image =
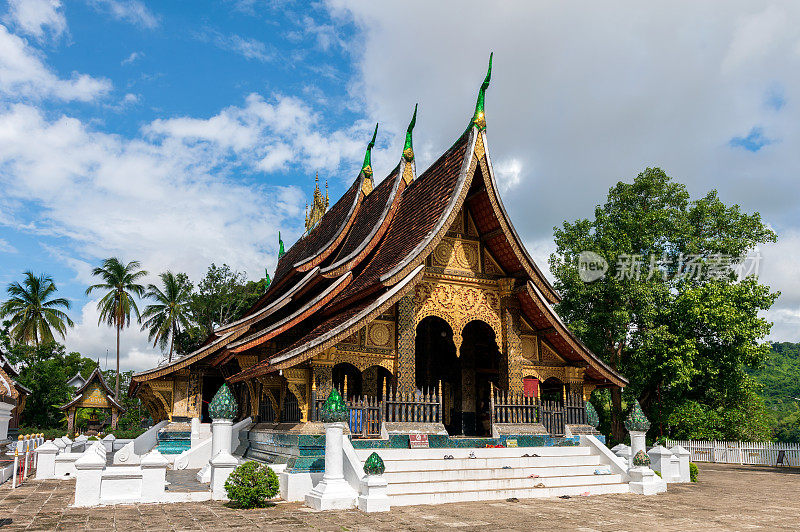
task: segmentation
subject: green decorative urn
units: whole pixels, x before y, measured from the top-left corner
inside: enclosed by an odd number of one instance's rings
[[[650,423],[645,416],[638,401],[634,401],[634,406],[624,423],[625,426],[628,431],[635,431],[646,432],[650,427]]]
[[[379,455],[374,451],[367,459],[363,468],[365,473],[368,475],[382,475],[385,471],[385,466],[383,461]]]
[[[600,422],[598,414],[596,410],[590,401],[586,401],[585,405],[587,424],[595,428],[599,426]]]
[[[238,409],[235,399],[228,386],[224,382],[209,404],[209,415],[212,419],[235,419]]]
[[[642,450],[639,450],[633,458],[633,465],[638,467],[642,466],[649,467],[651,463],[650,457]]]
[[[334,388],[331,392],[326,400],[323,404],[320,410],[319,415],[320,420],[325,423],[344,422],[348,421],[348,410],[344,401],[336,389]]]

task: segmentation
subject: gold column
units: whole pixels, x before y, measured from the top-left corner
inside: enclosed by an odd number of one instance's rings
[[[397,391],[403,393],[412,393],[416,390],[415,381],[415,339],[416,329],[414,321],[415,308],[414,297],[411,293],[399,299],[397,306],[398,310],[397,321],[397,356],[396,373]]]

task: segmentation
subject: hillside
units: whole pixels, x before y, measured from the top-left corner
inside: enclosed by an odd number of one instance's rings
[[[800,344],[787,342],[773,343],[770,356],[759,370],[753,372],[752,375],[761,386],[760,393],[775,421],[775,426],[774,430],[775,438],[781,441],[800,442]]]

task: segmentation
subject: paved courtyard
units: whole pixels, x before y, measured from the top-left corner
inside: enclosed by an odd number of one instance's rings
[[[70,508],[74,486],[70,481],[31,481],[13,492],[7,484],[0,486],[0,530],[211,530],[234,528],[244,529],[381,530],[413,530],[426,531],[434,529],[488,530],[555,530],[606,531],[656,529],[660,531],[679,530],[698,530],[797,529],[800,522],[800,469],[700,464],[700,483],[692,485],[672,485],[667,494],[651,497],[613,495],[556,499],[462,503],[434,506],[399,507],[386,514],[365,514],[355,511],[315,513],[299,504],[280,503],[272,508],[253,510],[235,510],[216,502],[180,504],[134,505],[88,509]]]

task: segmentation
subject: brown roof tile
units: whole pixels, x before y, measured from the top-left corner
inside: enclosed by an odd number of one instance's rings
[[[431,233],[446,211],[452,197],[457,191],[458,178],[466,152],[469,136],[469,130],[427,170],[404,190],[397,211],[385,236],[374,255],[361,273],[342,295],[342,299],[347,299],[379,283],[381,276],[411,258],[409,254]]]

